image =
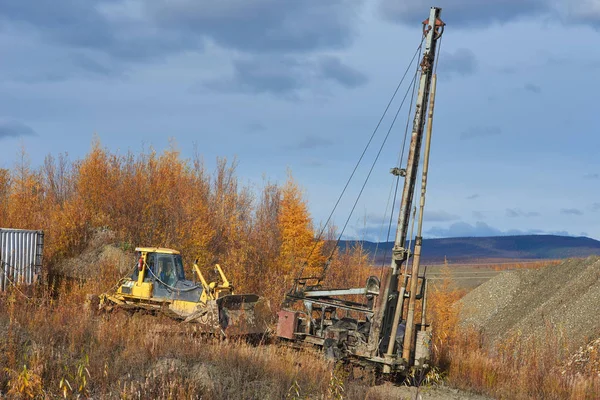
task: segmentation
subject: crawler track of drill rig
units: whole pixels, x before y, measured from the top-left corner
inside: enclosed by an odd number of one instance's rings
[[[396,167],[390,171],[398,179],[405,178],[399,210],[397,228],[390,267],[382,267],[381,277],[371,276],[363,288],[326,289],[322,286],[327,266],[320,277],[299,277],[286,297],[278,315],[277,336],[280,340],[300,346],[315,346],[331,358],[376,369],[387,376],[406,375],[412,370],[426,371],[430,365],[431,332],[426,322],[426,283],[424,274],[420,276],[421,238],[432,129],[436,79],[434,72],[437,44],[443,33],[445,23],[440,19],[441,9],[433,6],[428,19],[423,22],[423,57],[420,63],[419,88],[406,168]],[[408,232],[422,148],[423,138],[425,140],[417,232],[412,247]],[[421,319],[416,321],[416,305],[419,301],[421,306]],[[426,120],[428,130],[424,136]]]
[[[131,277],[121,279],[113,291],[99,296],[99,309],[106,311],[117,309],[164,314],[171,318],[193,326],[193,330],[201,333],[225,338],[240,337],[255,337],[263,335],[267,332],[271,313],[268,301],[255,294],[234,294],[233,288],[218,264],[214,267],[220,278],[218,282],[207,282],[197,265],[193,265],[199,280],[199,284],[186,280],[180,254],[175,250],[163,248],[137,248],[138,265]]]

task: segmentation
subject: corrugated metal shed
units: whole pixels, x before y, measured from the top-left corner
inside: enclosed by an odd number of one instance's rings
[[[8,286],[12,284],[31,284],[36,281],[41,272],[44,237],[44,231],[0,228],[0,291],[5,291]]]

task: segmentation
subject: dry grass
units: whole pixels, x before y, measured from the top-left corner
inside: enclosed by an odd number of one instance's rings
[[[222,399],[239,399],[328,398],[364,398],[363,390],[348,383],[346,375],[322,359],[320,355],[309,352],[301,352],[273,344],[255,346],[242,342],[225,342],[200,338],[184,326],[166,317],[122,312],[97,315],[84,308],[86,293],[98,292],[92,283],[67,290],[63,283],[57,296],[52,296],[47,290],[40,288],[34,293],[23,293],[14,289],[0,295],[0,397],[17,398],[119,398],[194,399],[199,398]]]
[[[190,327],[167,317],[121,311],[105,314],[97,314],[86,307],[86,296],[91,293],[101,293],[107,289],[106,282],[114,282],[117,274],[109,259],[98,265],[98,279],[80,285],[63,283],[53,290],[40,286],[28,291],[14,288],[0,295],[0,398],[43,398],[200,399],[365,399],[367,388],[349,381],[347,372],[328,362],[317,352],[299,351],[266,341],[259,346],[237,341],[226,342],[199,337]]]
[[[556,265],[560,264],[563,260],[541,260],[539,261],[530,261],[516,262],[506,263],[490,264],[489,268],[498,271],[502,271],[520,269],[538,269],[546,267],[550,265]]]

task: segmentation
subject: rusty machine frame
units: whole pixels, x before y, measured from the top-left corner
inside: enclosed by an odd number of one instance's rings
[[[428,368],[430,361],[431,332],[426,322],[426,285],[425,276],[419,276],[422,241],[422,224],[426,190],[436,82],[434,66],[438,41],[442,36],[445,24],[440,18],[441,8],[432,7],[428,19],[423,22],[423,32],[425,43],[420,69],[419,89],[406,168],[392,168],[391,173],[396,176],[405,177],[390,268],[384,266],[380,279],[375,276],[369,277],[364,288],[327,289],[321,286],[322,277],[299,278],[285,297],[282,309],[278,314],[277,336],[282,340],[299,345],[313,345],[323,349],[326,354],[335,359],[341,359],[365,366],[375,367],[385,374],[406,374],[412,367]],[[421,179],[418,226],[413,249],[407,244],[409,224],[424,137],[425,141]],[[416,303],[420,303],[421,317],[416,321]],[[412,260],[412,266],[408,266],[408,260]]]

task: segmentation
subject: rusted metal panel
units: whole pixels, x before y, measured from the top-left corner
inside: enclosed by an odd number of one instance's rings
[[[280,337],[290,339],[294,339],[294,335],[295,329],[297,325],[298,313],[294,311],[280,310],[278,313],[277,336]]]
[[[12,284],[31,284],[35,283],[41,273],[42,263],[43,241],[44,236],[43,231],[0,228],[0,291],[4,291]]]

